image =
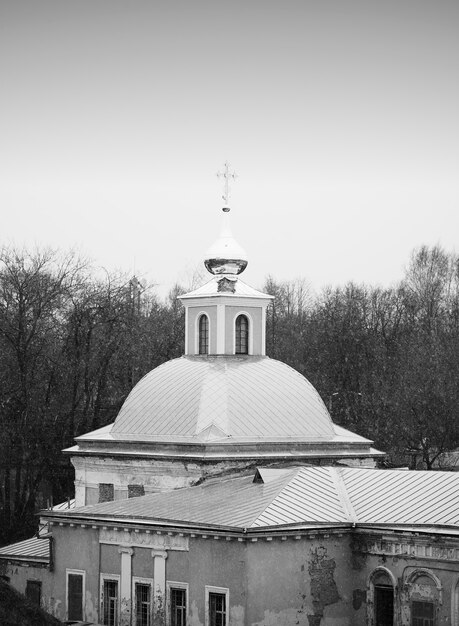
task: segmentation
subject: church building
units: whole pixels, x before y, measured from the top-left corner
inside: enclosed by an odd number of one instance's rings
[[[21,593],[33,588],[42,606],[58,618],[110,626],[418,626],[459,625],[459,473],[376,469],[377,461],[384,454],[372,448],[372,442],[334,424],[321,397],[307,379],[282,362],[267,357],[265,351],[266,311],[273,297],[247,285],[239,278],[247,265],[247,256],[231,235],[229,223],[230,209],[223,207],[223,231],[204,259],[211,280],[180,298],[185,308],[185,354],[150,371],[131,391],[113,424],[76,438],[76,445],[67,450],[75,469],[75,507],[62,506],[40,513],[43,530],[37,537],[0,549],[0,570]]]

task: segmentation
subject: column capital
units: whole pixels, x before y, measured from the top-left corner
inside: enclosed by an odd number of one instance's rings
[[[153,558],[157,557],[165,559],[167,559],[168,554],[167,551],[163,550],[152,549],[151,554],[151,555]]]
[[[132,556],[134,551],[132,547],[124,546],[119,546],[118,549],[119,554],[127,554],[130,556]]]

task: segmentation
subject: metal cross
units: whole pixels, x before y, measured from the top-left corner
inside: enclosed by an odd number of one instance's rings
[[[230,191],[230,179],[235,180],[237,175],[234,171],[232,172],[229,171],[230,165],[227,161],[224,164],[224,172],[218,172],[217,175],[218,178],[224,178],[224,188],[222,198],[224,201],[225,205],[229,205]]]

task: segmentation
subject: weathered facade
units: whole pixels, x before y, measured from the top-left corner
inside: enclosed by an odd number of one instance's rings
[[[252,476],[121,502],[113,502],[64,511],[49,511],[43,514],[50,524],[50,536],[37,541],[51,542],[53,555],[49,570],[34,570],[11,560],[4,570],[16,588],[25,591],[26,579],[37,575],[43,584],[43,606],[62,619],[81,619],[110,625],[227,626],[310,626],[361,625],[436,626],[459,623],[459,563],[458,474],[424,473],[425,489],[409,499],[404,495],[414,489],[413,472],[376,470],[337,470],[333,468],[305,468],[285,470],[261,470]],[[380,502],[381,514],[372,490],[363,486],[356,494],[353,485],[363,482],[370,485],[375,478],[386,486]],[[433,521],[430,526],[416,521],[421,508],[430,509]],[[401,487],[401,496],[390,497],[390,488],[397,481]],[[80,593],[75,593],[71,583],[80,578]],[[216,614],[212,602],[220,607]],[[393,504],[394,512],[386,511]]]

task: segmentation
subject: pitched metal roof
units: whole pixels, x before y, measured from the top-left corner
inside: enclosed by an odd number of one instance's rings
[[[370,524],[459,528],[459,474],[450,472],[363,469],[328,467],[302,467],[276,470],[259,470],[255,476],[246,476],[163,493],[154,494],[133,499],[106,503],[76,509],[72,512],[50,512],[49,514],[96,518],[113,518],[178,522],[229,527],[260,529],[289,525],[318,524]]]
[[[332,440],[335,436],[334,426],[323,402],[316,390],[306,378],[284,363],[262,356],[186,356],[167,362],[148,373],[135,387],[126,400],[111,430],[111,437],[115,439],[130,439],[187,442],[224,441],[231,437],[231,442],[293,440]],[[365,441],[355,435],[354,440]]]
[[[9,545],[0,548],[0,559],[5,559],[9,558],[14,560],[35,561],[42,563],[49,563],[49,539],[33,537],[29,539]]]
[[[79,516],[99,517],[112,516],[123,518],[149,519],[153,516],[158,519],[171,519],[175,521],[216,525],[230,527],[248,527],[267,506],[294,474],[294,471],[283,472],[267,484],[254,482],[253,475],[220,481],[189,488],[113,502],[108,502],[76,509],[74,513]]]
[[[353,469],[349,468],[340,470],[343,482],[355,513],[355,520],[363,523],[459,525],[459,475],[452,472],[393,470],[383,470]]]

